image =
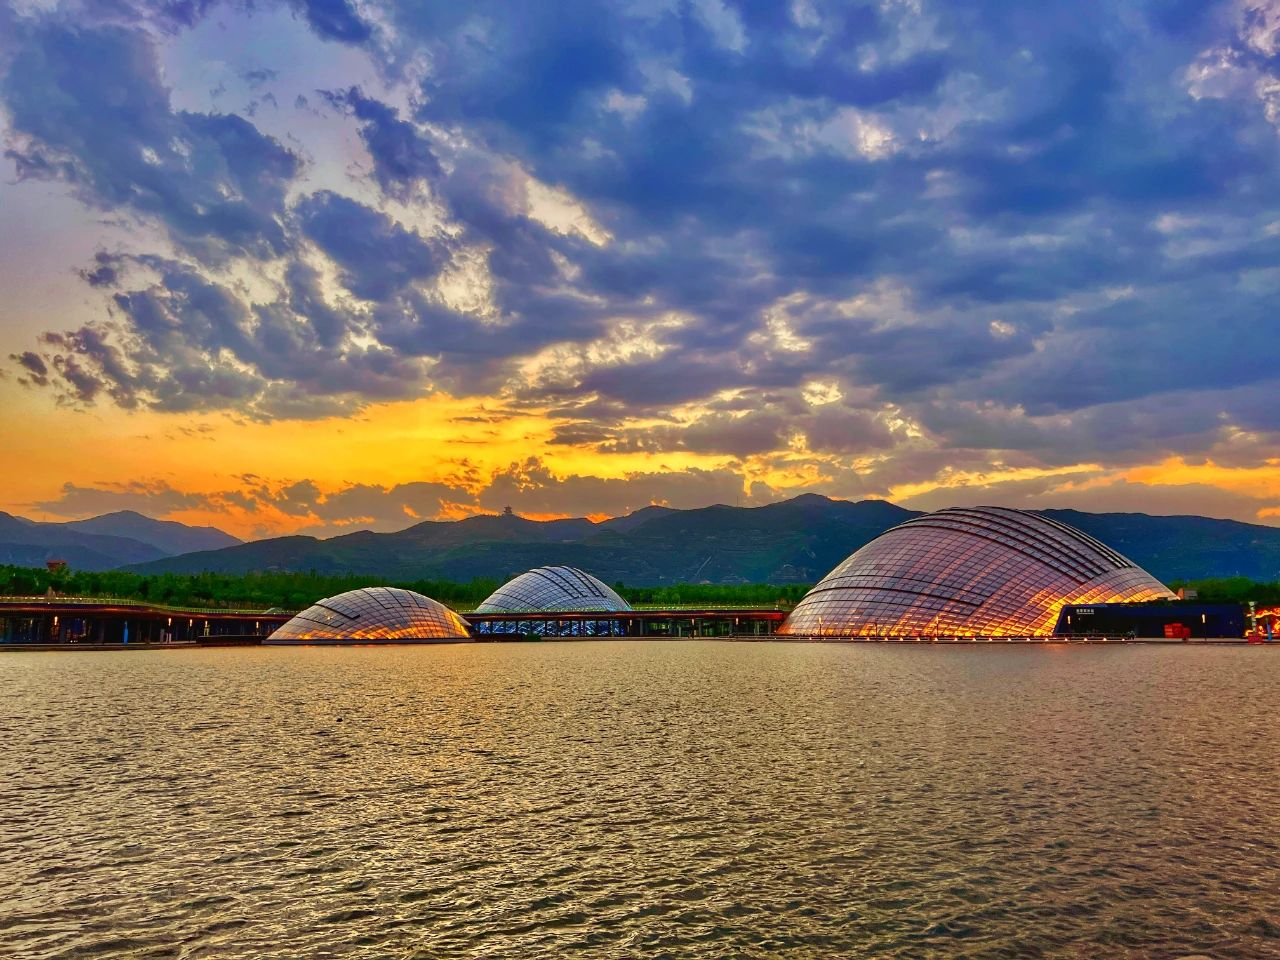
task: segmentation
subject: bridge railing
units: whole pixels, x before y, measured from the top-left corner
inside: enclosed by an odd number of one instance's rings
[[[582,614],[604,619],[636,613],[661,612],[705,612],[709,613],[756,612],[789,612],[791,608],[774,604],[644,604],[632,606],[629,610],[611,611],[589,610],[571,607],[551,607],[525,610],[484,612],[477,615],[497,617],[507,614],[522,616],[536,614]],[[474,608],[456,607],[454,611],[465,616],[479,613]]]
[[[245,608],[184,606],[131,598],[104,596],[39,596],[0,596],[0,611],[9,606],[124,606],[169,613],[204,615],[289,616],[296,612],[277,608]]]

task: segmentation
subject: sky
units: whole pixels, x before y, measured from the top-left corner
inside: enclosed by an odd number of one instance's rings
[[[6,455],[0,509],[49,521],[128,509],[250,536],[400,529],[420,520],[512,509],[528,517],[619,515],[647,505],[763,504],[810,491],[847,499],[884,498],[922,510],[964,503],[1198,514],[1280,526],[1280,0],[745,1],[741,0],[475,0],[0,0],[0,430]]]

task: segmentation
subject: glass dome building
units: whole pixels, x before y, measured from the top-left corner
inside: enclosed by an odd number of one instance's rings
[[[813,637],[1045,636],[1052,633],[1060,608],[1065,604],[1143,601],[1174,598],[1166,587],[1122,555],[1079,530],[1042,515],[1007,508],[979,507],[946,509],[901,523],[860,548],[818,583],[795,608],[779,630],[779,635]]]
[[[413,591],[386,587],[371,587],[347,592],[319,601],[285,623],[265,640],[267,644],[397,643],[465,641],[470,639],[470,633],[466,623],[453,611],[441,603]]]
[[[546,611],[602,612],[629,611],[630,605],[599,579],[579,569],[566,566],[550,566],[532,569],[514,578],[496,590],[475,609],[478,614],[539,612]]]

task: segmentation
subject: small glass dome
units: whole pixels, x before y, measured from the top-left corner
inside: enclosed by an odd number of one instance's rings
[[[466,623],[453,611],[437,601],[413,591],[386,587],[370,587],[351,591],[319,601],[285,623],[268,638],[267,644],[285,644],[389,642],[431,642],[469,640],[470,636]]]
[[[566,566],[550,566],[533,569],[516,577],[496,590],[476,608],[475,613],[518,613],[548,611],[608,612],[631,610],[629,604],[600,580],[582,570]]]

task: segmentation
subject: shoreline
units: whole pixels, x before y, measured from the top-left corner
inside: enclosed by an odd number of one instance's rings
[[[549,637],[530,640],[525,638],[469,640],[410,639],[389,641],[352,641],[338,640],[246,642],[242,640],[224,643],[183,641],[166,643],[92,644],[69,643],[53,644],[0,643],[0,652],[107,652],[137,650],[183,650],[215,648],[274,647],[395,647],[469,644],[521,644],[551,642],[617,641],[678,642],[698,641],[789,644],[865,644],[933,646],[1092,646],[1150,645],[1173,646],[1280,646],[1280,642],[1260,642],[1239,638],[1173,638],[1037,637],[869,637],[803,636],[785,637],[746,634],[714,637],[619,637],[571,636]]]

